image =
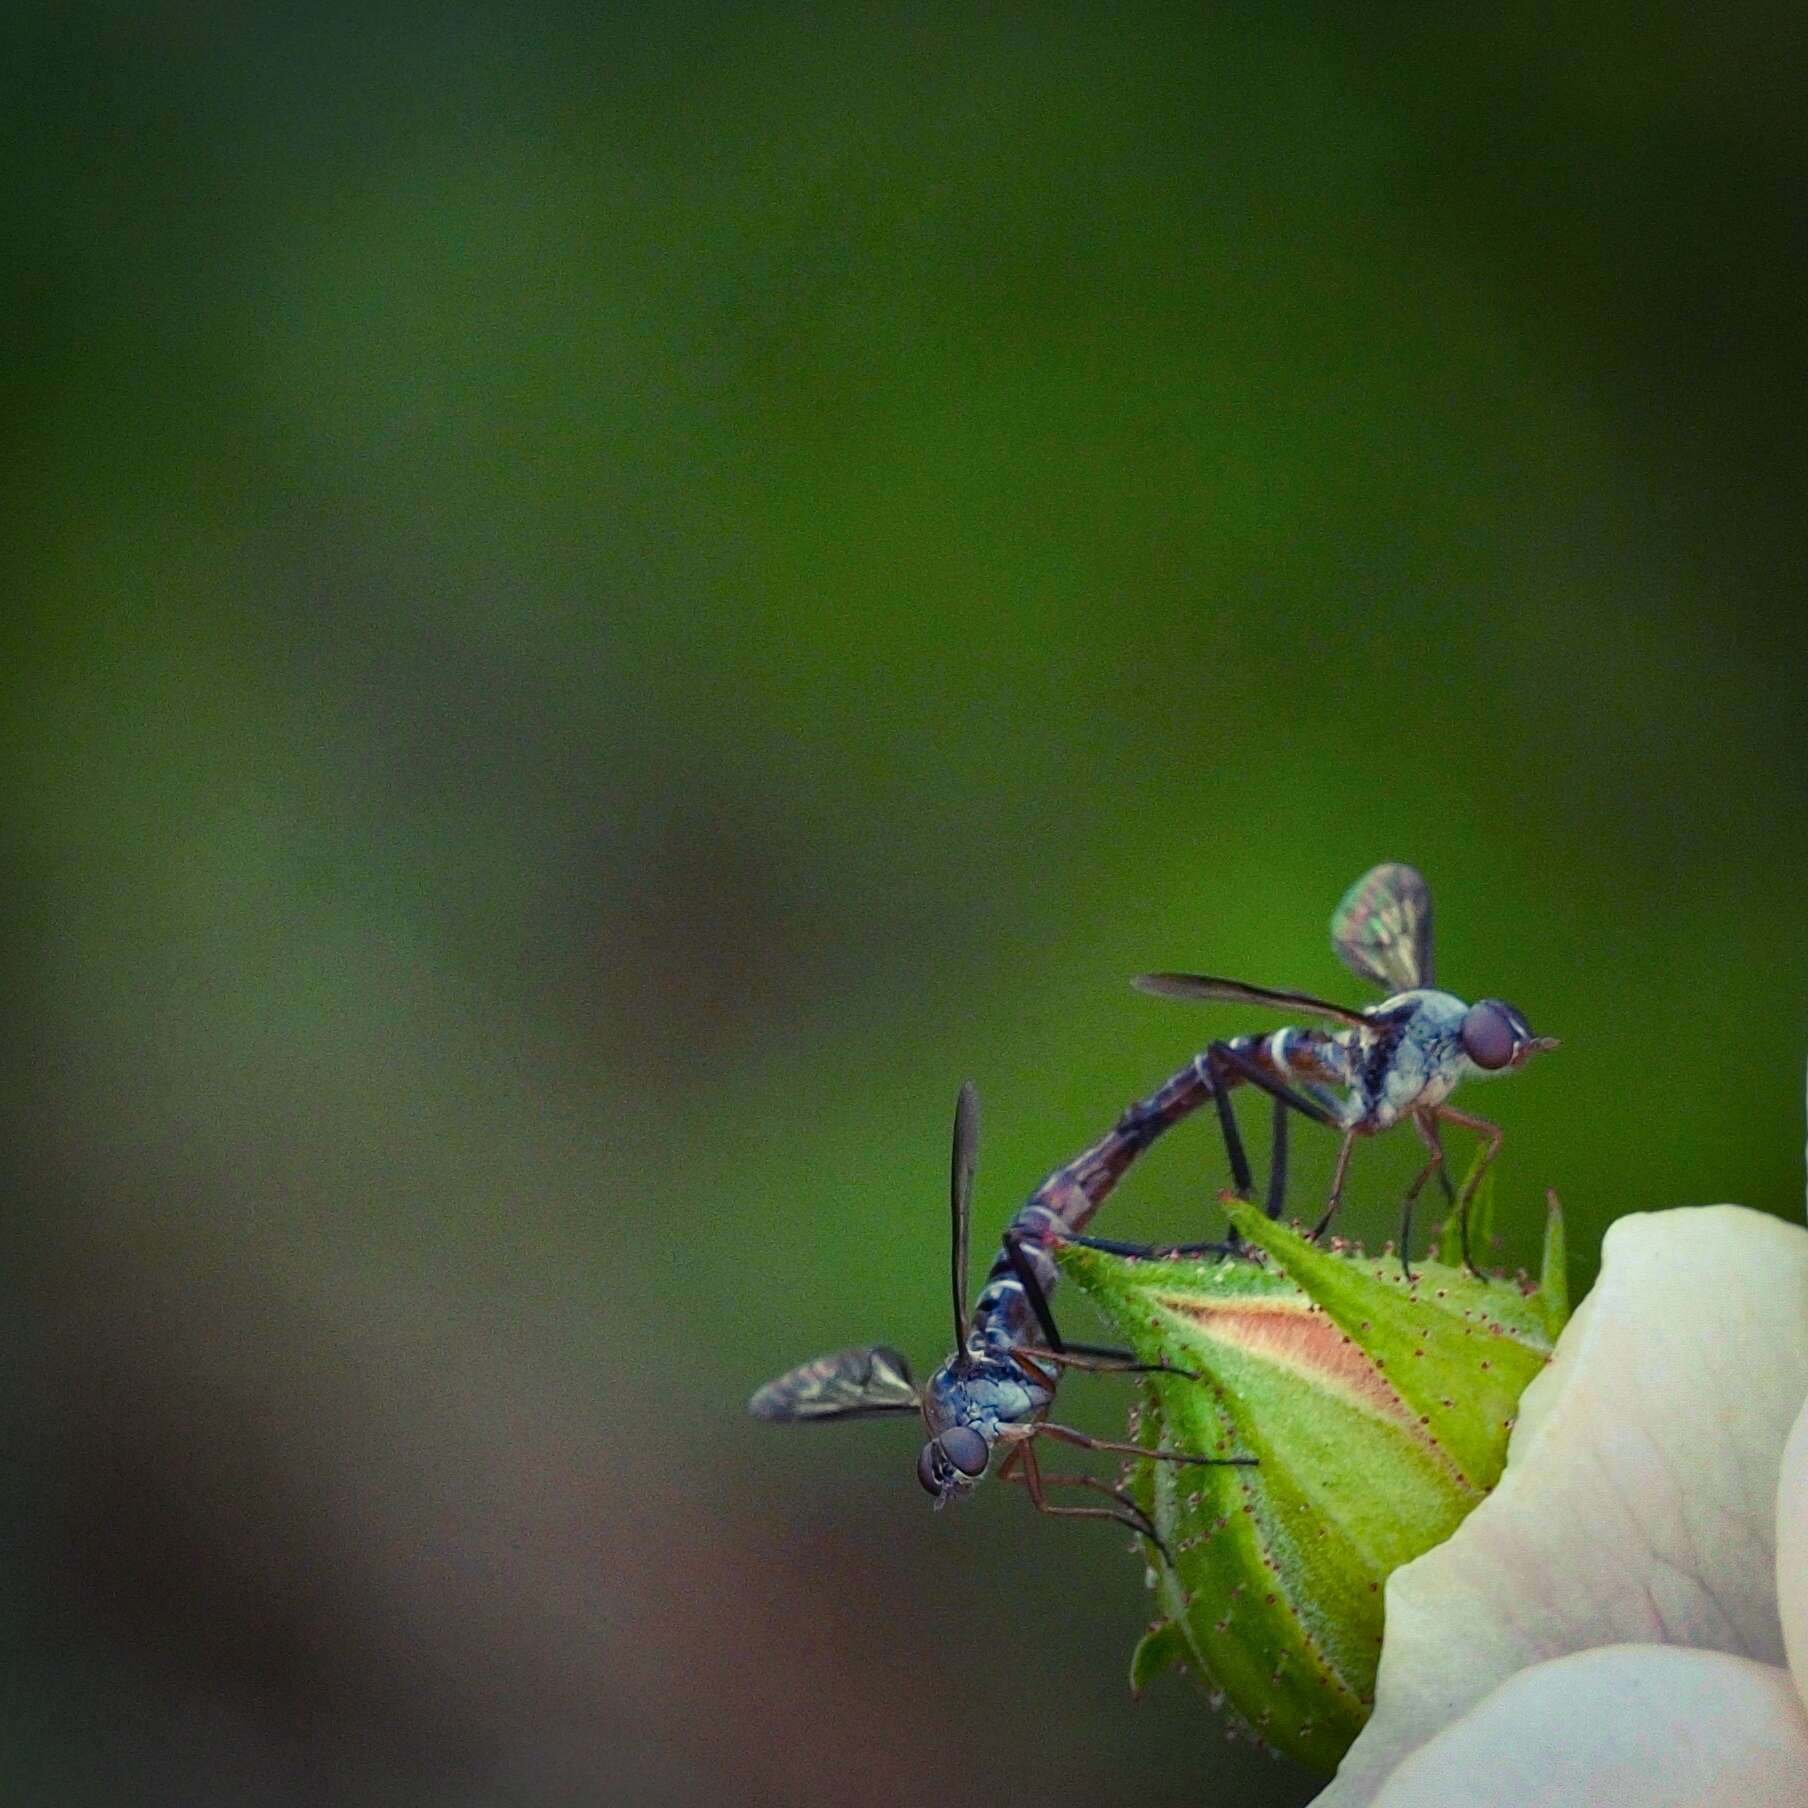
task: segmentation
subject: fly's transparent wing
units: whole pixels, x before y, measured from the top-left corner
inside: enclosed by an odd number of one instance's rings
[[[1312,1015],[1360,1026],[1368,1021],[1359,1011],[1295,991],[1273,989],[1213,976],[1163,972],[1141,975],[1131,982],[1136,989],[1158,996],[1193,1000],[1246,1003],[1296,1014]]]
[[[1396,993],[1434,985],[1431,897],[1424,878],[1415,868],[1399,863],[1386,863],[1369,870],[1349,888],[1334,913],[1331,925],[1332,942],[1342,960],[1358,975]]]
[[[813,1359],[764,1385],[749,1399],[748,1410],[756,1418],[783,1423],[860,1417],[915,1411],[919,1398],[903,1356],[887,1346],[870,1346],[840,1351]]]

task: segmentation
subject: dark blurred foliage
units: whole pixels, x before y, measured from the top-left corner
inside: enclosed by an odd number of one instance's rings
[[[750,1386],[816,1349],[883,1335],[927,1365],[944,1349],[947,1112],[966,1073],[986,1097],[980,1231],[1232,1015],[1133,998],[1128,973],[1180,963],[1354,995],[1325,943],[1330,905],[1371,860],[1414,859],[1435,883],[1448,984],[1511,997],[1565,1048],[1477,1102],[1506,1122],[1503,1260],[1529,1257],[1546,1183],[1564,1191],[1584,1280],[1613,1214],[1723,1197],[1798,1212],[1805,1017],[1803,16],[1799,8],[527,8],[17,8],[0,65],[9,358],[4,852],[15,967],[3,1279],[9,1357],[9,1794],[66,1803],[1302,1802],[1312,1780],[1252,1752],[1179,1687],[1132,1708],[1122,1675],[1146,1602],[1116,1536],[1038,1521],[1004,1488],[957,1516],[925,1513],[898,1425],[788,1436],[742,1419]],[[1110,1216],[1122,1230],[1200,1234],[1221,1162],[1200,1126],[1154,1156]],[[1413,1150],[1365,1149],[1351,1222],[1381,1237]],[[1104,1379],[1068,1390],[1086,1423],[1121,1424],[1123,1397]],[[1300,1138],[1300,1197],[1323,1187],[1328,1151]]]

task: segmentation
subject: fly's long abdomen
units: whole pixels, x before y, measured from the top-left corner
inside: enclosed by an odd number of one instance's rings
[[[1127,1108],[1107,1134],[1050,1176],[1031,1195],[1020,1218],[1042,1208],[1069,1232],[1081,1231],[1138,1156],[1170,1128],[1213,1097],[1214,1088],[1205,1056],[1197,1057],[1148,1096]]]
[[[1290,1026],[1265,1035],[1243,1035],[1230,1039],[1229,1046],[1282,1084],[1291,1086],[1303,1081],[1317,1085],[1348,1087],[1352,1082],[1352,1065],[1349,1044],[1351,1032],[1335,1033],[1318,1029]]]
[[[1053,1293],[1059,1277],[1048,1248],[1052,1238],[1081,1232],[1139,1155],[1165,1132],[1214,1097],[1207,1057],[1200,1055],[1145,1098],[1128,1107],[1104,1136],[1049,1176],[1035,1190],[1007,1227],[1006,1240],[1015,1242],[1020,1259],[1030,1267],[1046,1296]],[[1034,1315],[1008,1255],[1002,1249],[988,1271],[987,1283],[975,1307],[969,1326],[969,1349],[996,1353],[1035,1335]]]

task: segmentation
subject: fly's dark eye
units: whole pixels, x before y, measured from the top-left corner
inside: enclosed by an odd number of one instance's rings
[[[937,1477],[937,1443],[930,1440],[923,1448],[917,1464],[917,1477],[924,1490],[932,1495],[940,1496],[941,1490]]]
[[[954,1426],[943,1432],[940,1440],[943,1451],[952,1465],[965,1477],[976,1477],[985,1471],[989,1458],[989,1448],[984,1437],[970,1427]]]
[[[1462,1019],[1461,1038],[1465,1053],[1477,1067],[1486,1070],[1497,1070],[1508,1065],[1513,1057],[1517,1039],[1508,1010],[1496,1001],[1484,1000],[1471,1007]]]

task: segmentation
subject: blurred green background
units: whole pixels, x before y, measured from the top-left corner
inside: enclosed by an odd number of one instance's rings
[[[1184,964],[1359,998],[1325,939],[1343,885],[1378,858],[1419,862],[1437,891],[1443,980],[1514,999],[1564,1050],[1467,1101],[1505,1122],[1503,1261],[1530,1258],[1547,1183],[1565,1195],[1583,1282],[1615,1213],[1709,1199],[1801,1210],[1805,855],[1803,16],[1799,8],[509,7],[18,8],[3,65],[9,363],[4,851],[16,963],[5,1240],[8,1799],[49,1803],[554,1803],[1304,1802],[1314,1781],[1239,1744],[1179,1685],[1132,1706],[1123,1674],[1148,1606],[1123,1539],[1037,1519],[1012,1489],[928,1514],[906,1426],[780,1433],[741,1416],[752,1385],[820,1348],[884,1337],[926,1368],[944,1352],[947,1118],[965,1074],[985,1097],[979,1233],[1208,1037],[1243,1020],[1133,997],[1127,974]],[[1207,1235],[1222,1157],[1198,1124],[1152,1155],[1100,1228]],[[1349,1223],[1385,1236],[1414,1146],[1363,1149]],[[1125,1397],[1103,1378],[1069,1384],[1072,1416],[1108,1432]],[[1298,1198],[1322,1197],[1330,1149],[1303,1133]]]

